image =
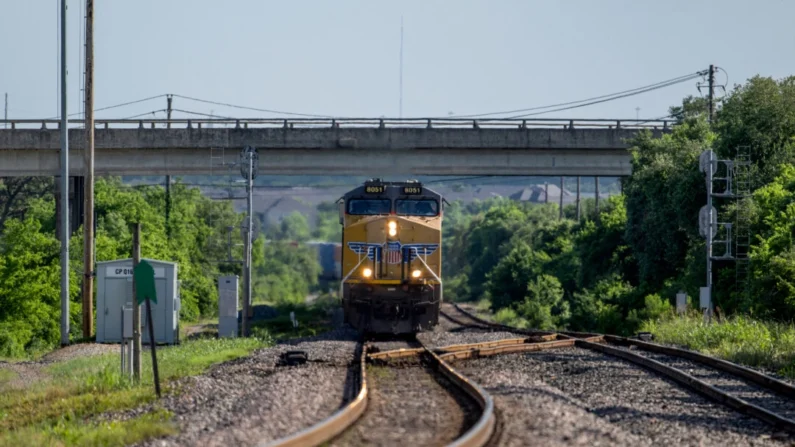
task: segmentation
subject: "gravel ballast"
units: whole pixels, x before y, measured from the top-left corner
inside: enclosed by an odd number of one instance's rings
[[[786,435],[755,419],[740,414],[630,363],[599,353],[578,348],[565,348],[542,352],[510,355],[455,364],[459,370],[485,387],[498,400],[497,405],[505,425],[500,445],[669,445],[674,446],[785,445]],[[562,421],[549,421],[549,414],[561,416]],[[544,441],[537,442],[540,435]]]
[[[357,353],[360,348],[355,331],[336,330],[317,337],[300,340],[257,351],[250,356],[222,364],[213,368],[206,374],[180,380],[178,392],[164,397],[158,406],[173,412],[180,431],[178,435],[150,441],[144,444],[154,446],[199,445],[203,447],[220,446],[247,446],[288,436],[323,420],[339,409],[353,393],[358,373]],[[280,366],[280,354],[290,350],[301,350],[307,353],[309,361],[303,365],[291,366]],[[142,408],[139,413],[150,409]]]
[[[437,372],[423,364],[416,366],[384,366],[368,367],[367,380],[370,393],[367,410],[361,419],[330,444],[334,446],[440,446],[449,444],[463,434],[476,422],[480,412],[476,404]]]
[[[640,349],[630,349],[631,352],[650,358],[668,366],[676,368],[721,390],[745,401],[795,421],[795,402],[772,391],[735,376],[690,360],[664,354],[651,352]]]

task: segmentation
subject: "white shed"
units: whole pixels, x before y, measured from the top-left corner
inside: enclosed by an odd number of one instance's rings
[[[122,335],[122,307],[131,307],[133,303],[132,284],[133,284],[132,259],[97,262],[96,343],[120,343]],[[152,317],[156,343],[174,344],[179,342],[179,317],[180,303],[178,273],[178,265],[175,263],[149,259],[145,259],[154,267],[157,303],[152,306]],[[149,330],[147,325],[146,306],[141,305],[142,343],[149,343]],[[132,323],[128,320],[124,325]]]

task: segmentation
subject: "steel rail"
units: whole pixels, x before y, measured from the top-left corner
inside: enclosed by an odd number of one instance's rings
[[[795,398],[795,387],[782,381],[740,365],[731,362],[684,349],[660,345],[658,344],[616,336],[606,335],[605,339],[614,343],[632,345],[646,351],[654,352],[687,359],[722,371],[745,379],[770,390],[774,392],[791,398]]]
[[[533,352],[575,346],[577,340],[573,339],[564,339],[551,341],[535,343],[515,344],[483,348],[477,348],[466,350],[459,350],[439,355],[442,359],[451,361],[487,357],[497,355],[524,352]],[[602,341],[603,337],[594,337],[587,339],[591,341]]]
[[[481,386],[467,378],[456,370],[432,350],[424,346],[427,353],[432,360],[438,370],[452,382],[465,391],[472,399],[476,401],[481,410],[481,416],[475,424],[460,437],[448,445],[451,447],[480,447],[486,445],[494,432],[496,424],[496,419],[493,399]]]
[[[618,357],[653,371],[687,387],[717,402],[728,406],[740,412],[756,418],[771,425],[795,433],[795,421],[777,414],[729,394],[695,377],[680,370],[663,364],[650,358],[618,348],[598,343],[593,343],[585,339],[575,339],[576,345],[582,347]]]
[[[541,336],[556,334],[556,332],[524,329],[517,328],[486,320],[477,316],[472,313],[465,310],[456,303],[452,303],[456,310],[457,310],[479,324],[488,327],[497,328],[505,331],[518,333],[526,335]],[[602,334],[588,334],[588,336],[597,336]]]
[[[650,358],[615,347],[595,342],[593,334],[574,332],[563,332],[562,336],[566,337],[577,346],[615,356],[655,372],[715,401],[776,427],[795,433],[795,421],[777,414],[729,394],[699,379],[676,368],[668,366]],[[643,350],[657,352],[676,357],[683,357],[751,381],[781,394],[792,396],[795,388],[787,384],[757,372],[733,363],[689,351],[611,335],[601,335],[604,341],[622,344],[634,345]],[[456,308],[463,313],[486,324],[497,325],[476,317],[455,304]]]
[[[369,346],[365,344],[362,347],[359,364],[360,376],[360,385],[358,393],[354,399],[329,417],[305,429],[287,437],[268,442],[260,443],[261,447],[292,447],[317,446],[326,443],[340,434],[358,420],[367,408],[368,394],[366,375],[366,357]]]
[[[449,353],[477,349],[488,349],[502,346],[517,345],[546,342],[554,340],[558,334],[549,335],[536,337],[514,338],[475,343],[450,345],[433,348],[433,351],[443,357]],[[367,359],[371,361],[385,361],[402,358],[418,356],[425,352],[425,348],[401,348],[376,353],[368,354]]]

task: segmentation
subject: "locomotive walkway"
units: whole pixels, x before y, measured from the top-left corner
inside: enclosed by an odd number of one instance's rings
[[[95,171],[97,175],[219,175],[231,173],[230,165],[237,161],[242,147],[253,146],[259,150],[259,174],[316,175],[543,175],[566,176],[625,176],[631,174],[628,140],[647,129],[657,138],[671,129],[671,121],[538,119],[530,120],[483,119],[364,119],[262,119],[150,120],[96,120],[95,143]],[[60,132],[56,120],[0,120],[0,176],[58,175]],[[75,128],[70,129],[70,168],[73,175],[82,175],[85,134],[80,121],[72,121]]]

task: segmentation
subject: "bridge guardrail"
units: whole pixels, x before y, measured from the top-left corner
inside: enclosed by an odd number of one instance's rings
[[[536,128],[576,129],[580,128],[603,129],[635,129],[668,130],[676,122],[672,120],[612,119],[570,119],[548,118],[524,119],[504,119],[494,118],[484,119],[440,118],[333,118],[326,119],[308,118],[221,118],[201,119],[95,119],[95,129],[128,129],[133,128],[148,129],[187,128],[207,129],[212,128],[237,129],[260,128],[306,129],[313,128],[383,128],[490,129],[515,129],[522,130]],[[59,129],[61,120],[43,119],[9,119],[0,121],[0,131],[22,129]],[[70,128],[84,128],[84,120],[69,120]]]

